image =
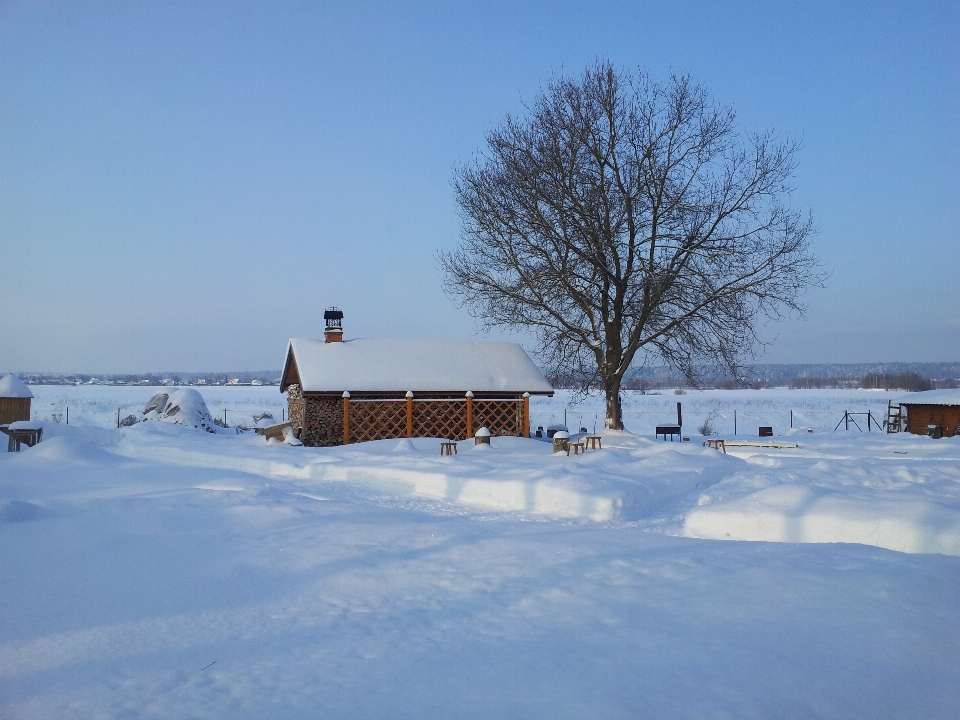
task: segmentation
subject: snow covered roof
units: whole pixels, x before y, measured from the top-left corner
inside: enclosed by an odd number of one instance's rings
[[[487,392],[553,394],[553,389],[519,344],[502,342],[469,342],[438,340],[394,339],[359,339],[331,343],[310,339],[292,339],[289,344],[281,384],[281,391],[298,380],[304,392],[394,392],[401,391],[426,392]]]
[[[9,374],[0,379],[0,397],[7,398],[32,398],[34,397],[28,386],[17,377],[11,374]]]
[[[960,405],[960,389],[942,389],[917,392],[913,392],[900,397],[896,400],[902,404],[915,405]]]

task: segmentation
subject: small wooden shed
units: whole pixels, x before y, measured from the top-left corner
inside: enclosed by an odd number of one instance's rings
[[[5,425],[19,421],[30,420],[31,410],[31,402],[33,395],[27,385],[14,375],[9,374],[0,379],[0,425]]]
[[[289,417],[305,446],[332,446],[368,440],[408,437],[435,437],[461,440],[472,436],[480,427],[487,427],[493,435],[529,436],[529,396],[534,395],[553,395],[553,389],[518,343],[398,339],[361,339],[342,341],[341,333],[327,334],[325,340],[294,339],[289,342],[279,389],[288,393]]]
[[[943,435],[948,437],[960,434],[960,389],[944,389],[911,393],[898,399],[900,403],[906,409],[907,417],[907,430],[912,433],[926,435],[930,426],[940,426]]]

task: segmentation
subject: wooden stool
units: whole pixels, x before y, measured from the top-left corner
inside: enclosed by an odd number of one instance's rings
[[[440,455],[450,455],[457,454],[457,442],[442,442],[440,449]]]
[[[567,448],[567,454],[569,457],[571,448],[574,452],[574,455],[578,455],[581,450],[585,453],[586,449],[584,443],[568,443]]]
[[[724,439],[708,439],[706,444],[710,447],[718,450],[722,450],[724,454],[726,454],[725,441]]]
[[[585,451],[587,445],[592,449],[602,449],[601,437],[597,435],[589,435],[584,438]]]

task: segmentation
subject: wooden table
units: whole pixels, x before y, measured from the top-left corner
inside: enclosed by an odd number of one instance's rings
[[[574,451],[574,455],[578,455],[582,450],[585,454],[586,446],[582,443],[572,442],[567,444],[567,454],[569,457],[571,449]]]
[[[8,452],[19,452],[21,448],[21,444],[25,444],[29,447],[33,447],[42,440],[42,427],[12,429],[7,426],[2,426],[0,431],[8,436]]]
[[[584,444],[592,449],[602,449],[601,436],[597,435],[589,435],[584,437]]]

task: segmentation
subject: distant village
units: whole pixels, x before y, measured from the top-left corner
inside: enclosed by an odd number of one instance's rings
[[[902,363],[797,364],[759,364],[752,367],[745,385],[752,388],[775,387],[791,387],[797,389],[898,389],[916,391],[957,387],[960,382],[960,362],[924,363]],[[279,386],[281,379],[280,371],[259,371],[195,373],[179,372],[163,372],[132,374],[36,373],[28,372],[16,373],[27,385],[178,386]],[[623,389],[642,393],[689,386],[687,380],[668,367],[647,367],[638,370],[624,380]],[[699,386],[705,389],[731,389],[739,384],[719,373],[704,372]],[[562,378],[553,378],[554,387],[568,387]]]
[[[224,373],[153,373],[112,375],[108,374],[92,375],[73,373],[69,374],[51,373],[21,373],[17,375],[28,385],[69,385],[142,386],[277,386],[280,382],[280,374],[276,371]]]

